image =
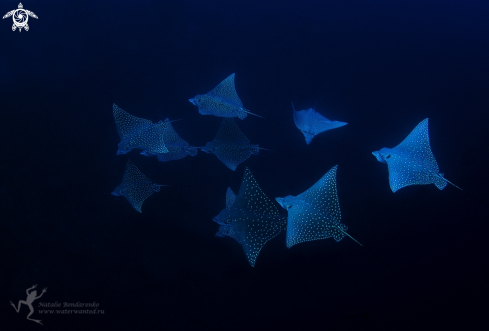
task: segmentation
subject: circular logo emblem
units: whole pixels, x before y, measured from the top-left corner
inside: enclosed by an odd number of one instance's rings
[[[14,13],[13,16],[14,24],[18,27],[23,27],[27,24],[28,18],[28,16],[25,10],[21,9],[17,9]]]

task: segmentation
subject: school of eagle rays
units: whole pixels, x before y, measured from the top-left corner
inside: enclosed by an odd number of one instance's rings
[[[211,219],[219,225],[216,237],[230,237],[240,244],[250,265],[254,266],[260,252],[266,243],[286,230],[286,248],[305,242],[330,238],[339,241],[347,236],[362,246],[364,246],[347,233],[348,227],[341,222],[341,211],[337,192],[336,175],[339,166],[335,165],[305,191],[295,196],[288,195],[271,199],[262,190],[249,168],[245,167],[242,181],[237,195],[229,188],[223,194],[225,208]],[[257,155],[262,148],[257,144],[252,144],[238,127],[235,118],[243,120],[249,115],[264,118],[245,108],[236,91],[233,73],[207,93],[197,95],[189,100],[202,115],[211,115],[222,118],[220,126],[213,140],[201,147],[192,146],[177,134],[168,118],[156,123],[133,115],[114,104],[113,113],[117,130],[121,141],[118,145],[117,155],[125,154],[135,149],[147,157],[154,157],[162,163],[197,155],[199,149],[203,152],[213,154],[228,168],[234,171],[252,155]],[[402,142],[391,148],[385,147],[371,153],[379,162],[387,164],[389,183],[392,193],[406,186],[434,184],[440,191],[450,184],[463,191],[460,187],[447,180],[440,171],[430,146],[428,128],[428,117],[420,122]],[[112,193],[116,196],[124,196],[136,211],[141,212],[144,201],[154,193],[159,192],[164,185],[154,183],[142,173],[129,158],[122,180]],[[320,133],[345,126],[346,122],[330,120],[312,108],[297,111],[292,103],[292,115],[295,125],[303,134],[307,145]],[[287,216],[280,213],[279,206],[287,211]]]

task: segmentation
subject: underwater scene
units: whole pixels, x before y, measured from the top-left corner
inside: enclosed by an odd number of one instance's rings
[[[445,329],[481,330],[489,328],[488,278],[489,162],[489,3],[482,1],[287,0],[75,1],[8,1],[1,1],[0,50],[0,329],[5,330],[420,330]]]

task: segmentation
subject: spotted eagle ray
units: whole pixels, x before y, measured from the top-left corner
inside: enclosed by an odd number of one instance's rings
[[[243,120],[249,114],[259,117],[262,117],[255,114],[244,108],[240,99],[236,92],[234,80],[235,74],[233,73],[225,79],[217,86],[212,90],[206,94],[198,95],[193,98],[189,99],[190,102],[198,107],[199,113],[203,115],[213,115],[219,117],[237,117]]]
[[[387,163],[391,190],[394,192],[404,187],[412,185],[420,185],[435,184],[437,188],[441,190],[445,188],[448,183],[463,191],[461,188],[444,178],[442,173],[439,172],[439,168],[431,149],[429,140],[428,125],[428,117],[416,126],[412,132],[398,145],[393,148],[382,148],[381,150],[372,152],[372,153],[380,163]]]
[[[142,149],[154,154],[161,153],[168,153],[168,150],[163,139],[163,133],[168,124],[161,121],[155,124],[152,121],[131,115],[117,106],[116,104],[113,104],[113,113],[118,133],[121,141],[118,145],[117,155],[125,154],[134,149]]]
[[[288,248],[303,242],[324,239],[332,237],[339,242],[346,234],[347,226],[340,223],[341,215],[336,186],[336,176],[337,166],[335,166],[310,188],[297,196],[287,196],[283,198],[276,198],[276,200],[282,207],[288,211],[288,216],[286,238],[286,244]]]
[[[309,144],[316,135],[325,131],[341,127],[347,124],[346,122],[332,121],[328,119],[322,115],[318,113],[312,108],[305,110],[296,111],[292,102],[293,112],[293,116],[296,127],[303,133],[307,144]]]
[[[283,198],[276,198],[276,200],[282,207],[288,211],[287,227],[286,232],[286,247],[290,248],[295,245],[304,242],[325,239],[332,237],[338,242],[346,236],[351,239],[371,254],[392,271],[403,281],[412,288],[412,285],[400,274],[373,252],[357,240],[347,233],[347,226],[341,223],[341,212],[337,193],[336,174],[338,165],[336,165],[329,170],[323,177],[307,190],[297,196],[287,196]]]
[[[243,179],[237,196],[228,188],[226,196],[226,208],[212,219],[221,226],[215,236],[222,237],[229,236],[238,242],[242,247],[249,263],[253,267],[258,256],[261,250],[266,243],[278,235],[281,231],[285,229],[286,219],[278,213],[278,209],[268,197],[262,191],[249,169],[245,167]]]
[[[247,159],[252,155],[256,155],[261,148],[256,145],[251,145],[247,137],[241,132],[232,118],[224,118],[213,141],[207,143],[201,150],[207,153],[214,153],[219,159],[223,163],[229,168],[234,171],[238,165]]]
[[[156,155],[160,162],[164,162],[181,159],[187,156],[187,155],[194,156],[196,155],[198,150],[197,147],[190,146],[187,142],[180,137],[171,125],[171,122],[167,117],[164,122],[168,125],[164,129],[163,135],[163,139],[165,143],[166,148],[168,149],[168,153],[159,153],[155,154],[147,151],[146,150],[140,153],[146,156],[152,156]]]
[[[160,185],[154,184],[134,165],[130,159],[128,160],[121,184],[115,188],[115,189],[111,194],[115,196],[124,196],[137,211],[141,213],[141,208],[144,201],[155,192],[159,192],[161,186],[168,186],[166,185]]]

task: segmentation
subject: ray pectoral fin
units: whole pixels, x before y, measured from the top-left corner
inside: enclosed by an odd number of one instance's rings
[[[231,229],[227,227],[219,231],[225,233],[240,243],[250,265],[253,267],[261,250],[267,242],[277,236],[285,227],[285,219],[278,212],[277,208],[268,197],[264,194],[248,168],[245,168],[244,176],[238,194],[232,203],[234,193],[228,189],[226,200],[226,206],[229,207],[226,218],[230,221]],[[221,223],[224,220],[220,219]]]
[[[303,131],[303,134],[305,138],[306,142],[307,145],[311,143],[311,142],[315,136],[316,135],[306,132]]]

